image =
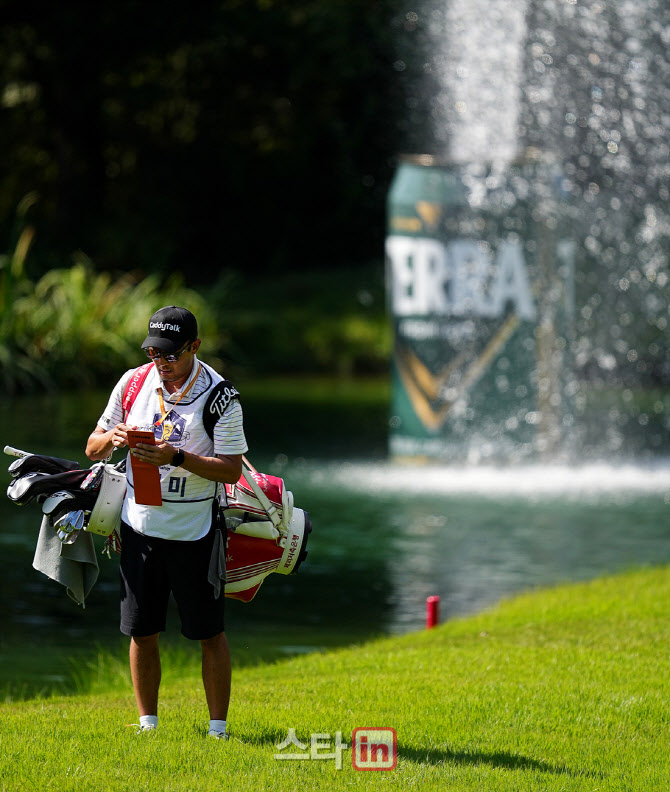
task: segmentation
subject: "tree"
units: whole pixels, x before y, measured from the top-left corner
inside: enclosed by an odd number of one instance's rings
[[[407,94],[419,96],[424,64],[419,22],[395,0],[283,2],[276,0],[203,2],[193,8],[178,4],[102,0],[96,4],[69,1],[8,3],[0,31],[0,72],[3,88],[0,140],[5,154],[0,170],[0,228],[8,238],[16,205],[29,190],[41,196],[34,213],[38,231],[35,261],[42,268],[80,248],[101,268],[159,270],[186,269],[195,280],[210,281],[224,268],[318,267],[381,258],[385,193],[395,165],[394,157],[409,141],[407,114],[416,113],[416,97],[408,110]]]

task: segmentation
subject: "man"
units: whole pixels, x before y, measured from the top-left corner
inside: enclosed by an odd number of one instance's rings
[[[148,336],[141,345],[152,362],[143,382],[139,376],[143,368],[128,370],[116,385],[103,414],[87,442],[86,453],[91,460],[105,460],[112,451],[127,447],[129,429],[152,429],[156,444],[140,443],[130,452],[139,460],[157,466],[160,471],[162,506],[149,506],[136,502],[130,458],[127,465],[128,482],[121,518],[121,631],[130,637],[130,670],[140,718],[140,731],[153,731],[158,725],[158,697],[161,673],[158,633],[165,630],[168,598],[172,591],[180,614],[182,634],[201,643],[203,681],[210,718],[208,736],[225,739],[231,675],[230,653],[224,629],[224,597],[207,580],[214,542],[213,516],[220,483],[236,483],[242,473],[242,456],[247,449],[237,391],[210,367],[195,357],[200,345],[196,318],[187,309],[169,305],[155,313],[149,321]]]

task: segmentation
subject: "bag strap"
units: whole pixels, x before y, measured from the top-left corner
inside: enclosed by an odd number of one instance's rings
[[[122,401],[123,417],[124,424],[132,407],[149,373],[153,366],[153,363],[148,363],[136,368],[124,389]]]
[[[249,475],[245,475],[245,479],[249,485],[266,512],[274,527],[278,529],[281,523],[281,519],[276,506],[272,504],[253,476],[254,473],[258,474],[254,468],[243,455],[243,463],[246,469],[245,474],[248,470]]]

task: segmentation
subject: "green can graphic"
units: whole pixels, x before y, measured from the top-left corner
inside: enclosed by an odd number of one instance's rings
[[[393,394],[390,421],[389,451],[393,458],[421,458],[479,462],[490,460],[514,461],[557,454],[565,443],[571,423],[570,331],[572,326],[574,265],[560,170],[538,152],[528,152],[523,159],[502,169],[448,164],[426,155],[401,159],[388,195],[388,230],[386,245],[388,298],[394,333]]]

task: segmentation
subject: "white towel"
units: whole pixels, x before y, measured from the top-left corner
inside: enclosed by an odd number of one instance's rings
[[[33,561],[33,567],[55,581],[66,587],[68,596],[84,608],[85,600],[98,578],[99,568],[92,536],[89,532],[81,531],[74,544],[63,544],[59,539],[47,516],[43,516]]]

